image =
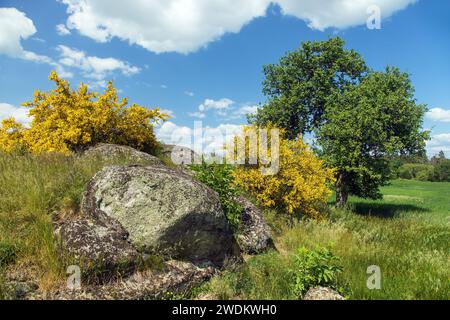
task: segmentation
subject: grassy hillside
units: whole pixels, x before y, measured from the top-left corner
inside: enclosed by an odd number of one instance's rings
[[[217,277],[201,289],[201,293],[224,299],[240,298],[245,299],[297,299],[293,286],[291,270],[295,270],[295,262],[293,258],[299,247],[305,247],[311,250],[316,250],[317,246],[327,248],[339,258],[343,271],[338,277],[336,288],[351,299],[450,299],[450,257],[449,253],[450,235],[450,183],[435,183],[400,180],[393,182],[391,186],[383,188],[384,199],[379,201],[370,201],[352,197],[348,211],[330,209],[329,220],[320,222],[308,221],[299,222],[292,228],[287,227],[273,212],[268,214],[273,227],[277,232],[277,245],[278,251],[251,258],[247,262],[238,272],[229,272]],[[368,290],[366,283],[368,278],[367,269],[370,265],[378,265],[381,270],[381,290]]]

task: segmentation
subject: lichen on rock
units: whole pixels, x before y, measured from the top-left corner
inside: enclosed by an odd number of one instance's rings
[[[82,201],[82,214],[105,224],[113,222],[124,228],[129,234],[129,239],[138,250],[147,253],[161,252],[170,257],[188,261],[201,265],[211,264],[220,267],[232,256],[237,254],[236,245],[232,231],[221,208],[219,198],[215,192],[183,172],[164,167],[152,166],[110,166],[97,173],[88,185]]]

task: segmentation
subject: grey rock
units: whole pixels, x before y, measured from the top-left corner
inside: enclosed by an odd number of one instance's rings
[[[240,196],[234,200],[243,207],[241,218],[241,223],[242,231],[238,234],[237,239],[240,247],[243,252],[250,254],[257,254],[269,249],[274,248],[273,240],[272,240],[270,228],[265,221],[261,210],[254,205],[254,204],[244,197]]]
[[[307,292],[303,298],[303,300],[345,300],[344,297],[337,292],[330,288],[322,287],[316,287],[311,289]]]
[[[81,156],[89,158],[94,158],[98,157],[106,161],[111,161],[119,159],[125,159],[142,163],[149,165],[163,165],[162,161],[156,157],[144,152],[139,151],[130,147],[126,146],[111,144],[106,144],[102,143],[94,146],[86,150]]]
[[[201,163],[201,156],[196,153],[192,150],[186,147],[179,146],[175,145],[171,145],[163,144],[161,153],[164,157],[170,158],[175,165],[185,166],[197,163]]]
[[[148,166],[113,166],[104,168],[90,182],[83,197],[81,209],[84,214],[106,225],[113,223],[112,227],[117,228],[117,223],[129,233],[129,239],[141,253],[162,253],[170,257],[195,263],[200,265],[211,264],[221,267],[231,257],[237,254],[234,238],[225,216],[222,210],[218,196],[215,192],[183,172],[164,167]]]
[[[71,290],[64,288],[62,290],[51,292],[36,299],[63,300],[144,300],[169,299],[187,293],[191,290],[205,281],[209,280],[218,271],[212,267],[204,268],[200,268],[190,263],[171,260],[165,263],[164,270],[154,271],[149,270],[142,272],[137,272],[128,278],[103,285],[91,286],[84,286],[79,290]]]
[[[30,281],[8,281],[3,288],[4,292],[2,292],[4,299],[9,300],[26,300],[35,295],[38,289],[38,285],[34,282]]]
[[[75,264],[80,267],[83,275],[90,281],[108,281],[117,276],[121,276],[129,274],[134,271],[136,266],[140,261],[141,256],[129,241],[127,232],[118,226],[112,227],[111,224],[103,224],[86,219],[79,219],[72,221],[65,221],[56,228],[55,233],[59,236],[63,250],[68,254],[71,264]]]

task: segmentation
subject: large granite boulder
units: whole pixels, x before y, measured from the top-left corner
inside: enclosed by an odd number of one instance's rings
[[[139,151],[133,148],[126,146],[112,144],[108,144],[100,143],[88,149],[82,153],[82,156],[88,158],[99,158],[106,161],[111,161],[123,159],[134,161],[139,164],[154,165],[163,165],[162,161],[156,157],[144,152]]]
[[[111,166],[103,169],[88,183],[82,202],[82,213],[91,218],[115,229],[123,227],[129,235],[129,240],[140,252],[164,254],[173,258],[189,261],[199,265],[206,265],[210,264],[220,267],[231,257],[237,254],[237,246],[230,228],[221,207],[218,196],[215,192],[183,172],[164,167],[150,166]]]
[[[248,254],[257,254],[269,249],[274,248],[274,244],[271,236],[271,232],[270,228],[266,222],[260,209],[250,201],[241,195],[234,200],[243,207],[241,218],[241,231],[237,236],[238,243],[242,251]]]

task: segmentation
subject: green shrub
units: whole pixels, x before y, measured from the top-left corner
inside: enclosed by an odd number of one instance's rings
[[[230,224],[234,229],[238,229],[241,221],[242,206],[237,203],[234,199],[239,194],[236,188],[233,184],[233,178],[231,174],[232,170],[231,166],[224,164],[212,163],[208,164],[204,159],[200,165],[191,165],[190,167],[194,172],[197,179],[218,193],[223,210]]]
[[[448,159],[442,159],[435,167],[433,179],[434,181],[443,182],[450,182],[450,160]]]
[[[338,274],[342,272],[342,269],[339,265],[339,259],[332,254],[328,249],[319,247],[315,250],[310,250],[304,247],[299,249],[293,257],[294,261],[294,268],[290,270],[293,277],[293,291],[296,295],[301,296],[309,289],[317,286],[336,287],[337,279]]]
[[[412,179],[422,181],[431,181],[433,180],[434,172],[434,166],[432,165],[422,164],[408,163],[410,164],[405,164],[398,169],[398,172],[399,178],[411,180]]]

